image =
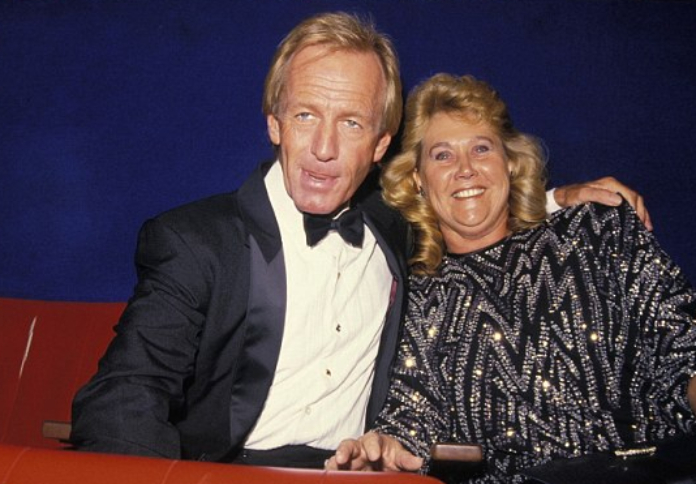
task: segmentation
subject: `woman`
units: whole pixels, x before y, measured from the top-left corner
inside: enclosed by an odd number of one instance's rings
[[[486,470],[470,482],[522,482],[521,470],[559,458],[569,458],[597,452],[631,450],[696,432],[696,326],[696,294],[681,272],[657,244],[626,203],[618,208],[587,204],[561,211],[547,220],[544,205],[544,155],[537,140],[514,129],[503,101],[484,83],[467,76],[458,78],[440,73],[419,86],[408,99],[402,152],[385,170],[382,181],[387,202],[399,210],[415,228],[417,248],[412,263],[409,305],[390,395],[374,432],[342,444],[329,466],[428,470],[430,445],[439,442],[481,443]]]

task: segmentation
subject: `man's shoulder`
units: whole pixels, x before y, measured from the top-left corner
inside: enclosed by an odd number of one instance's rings
[[[230,193],[217,194],[201,199],[189,202],[163,212],[154,218],[164,222],[191,221],[197,221],[202,219],[209,220],[219,218],[227,218],[234,216],[238,213],[238,206],[236,192],[228,192]]]
[[[262,199],[261,191],[265,190],[263,183],[263,177],[273,163],[264,162],[255,169],[247,179],[242,182],[241,186],[234,190],[229,192],[216,194],[183,204],[163,212],[155,218],[168,221],[195,219],[203,218],[208,219],[222,218],[228,220],[230,216],[240,217],[241,212],[246,210],[248,212],[250,207],[258,208],[258,204]]]
[[[146,221],[143,227],[143,231],[147,227],[158,232],[162,229],[168,232],[172,232],[194,244],[217,244],[221,245],[235,243],[245,238],[247,230],[239,213],[237,192],[220,194],[193,201],[166,211]]]

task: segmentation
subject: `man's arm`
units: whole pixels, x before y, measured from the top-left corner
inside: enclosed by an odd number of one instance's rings
[[[73,403],[73,422],[71,440],[78,449],[89,451],[181,458],[181,448],[179,432],[170,420],[171,415],[179,412],[184,401],[183,393],[184,381],[192,373],[198,335],[204,318],[194,305],[204,303],[204,285],[194,257],[178,235],[155,220],[146,224],[141,231],[136,259],[138,267],[139,281],[134,294],[116,328],[117,334],[100,362],[99,370],[92,380],[79,391]]]
[[[642,196],[638,193],[612,177],[605,177],[589,182],[569,185],[556,188],[553,192],[553,199],[559,207],[566,207],[588,202],[595,202],[610,206],[617,206],[621,204],[622,200],[621,195],[632,206],[641,220],[648,230],[652,230],[653,226]]]

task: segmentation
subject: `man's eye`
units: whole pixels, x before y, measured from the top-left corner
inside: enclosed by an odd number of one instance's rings
[[[295,118],[300,121],[305,121],[310,120],[312,116],[311,113],[307,112],[301,112],[296,115]]]
[[[349,119],[345,121],[346,126],[347,126],[350,128],[356,129],[361,127],[360,123],[357,122],[357,121],[350,119]]]

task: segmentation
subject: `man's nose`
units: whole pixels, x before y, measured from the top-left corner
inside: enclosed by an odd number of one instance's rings
[[[321,161],[329,161],[337,157],[338,153],[338,136],[336,128],[331,123],[321,122],[317,127],[314,137],[312,147],[312,152],[317,159]]]

